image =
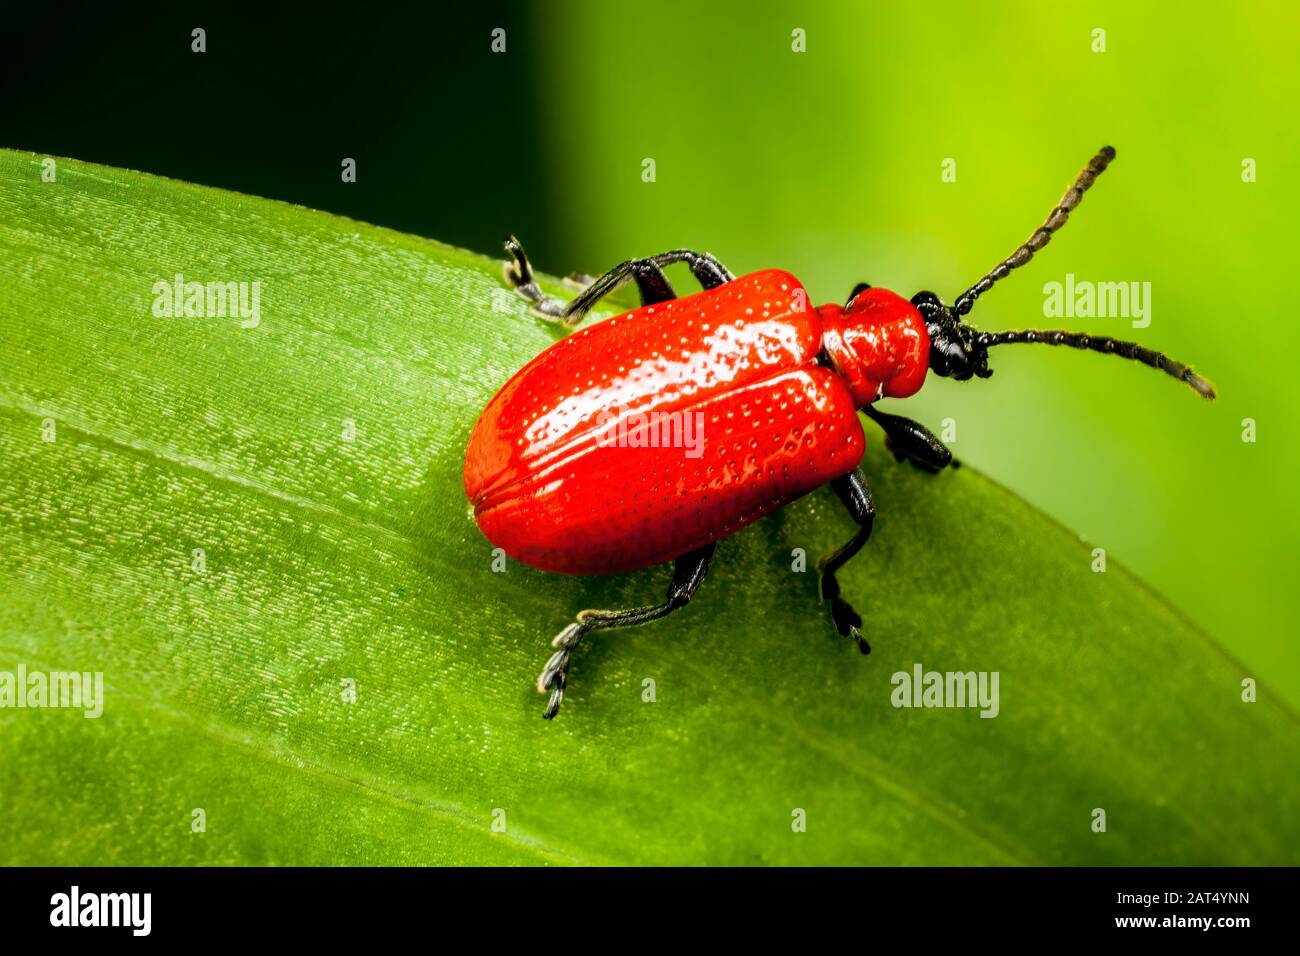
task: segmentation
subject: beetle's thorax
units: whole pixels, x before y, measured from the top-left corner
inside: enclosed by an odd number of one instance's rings
[[[816,309],[822,321],[822,347],[832,366],[848,385],[858,406],[863,407],[883,397],[907,397],[919,390],[925,379],[929,364],[929,334],[920,313],[909,301],[885,289],[869,288],[858,294],[847,307],[826,305]]]

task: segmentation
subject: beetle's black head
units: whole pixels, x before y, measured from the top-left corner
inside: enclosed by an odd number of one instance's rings
[[[993,374],[988,367],[988,349],[982,340],[979,331],[961,321],[952,309],[933,292],[923,290],[910,299],[926,323],[930,339],[929,366],[936,374],[962,381],[975,377],[988,378]]]
[[[1202,396],[1213,399],[1216,393],[1211,385],[1185,365],[1138,343],[1064,330],[1027,329],[992,332],[978,330],[963,321],[979,297],[1016,269],[1026,264],[1065,223],[1086,192],[1115,157],[1115,149],[1106,145],[1089,162],[1043,224],[1016,250],[957,298],[950,308],[931,291],[918,292],[911,301],[926,323],[930,338],[929,368],[938,375],[961,380],[990,377],[992,372],[988,367],[988,348],[1015,343],[1037,343],[1101,352],[1141,362],[1186,383]]]

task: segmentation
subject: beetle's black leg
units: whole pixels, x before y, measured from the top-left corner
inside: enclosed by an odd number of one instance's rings
[[[957,464],[950,451],[937,437],[921,424],[907,418],[882,412],[869,405],[862,411],[880,425],[886,436],[886,445],[898,461],[907,460],[926,471],[936,472],[952,464]]]
[[[642,276],[652,269],[660,272],[666,266],[680,262],[687,263],[693,275],[704,289],[711,289],[732,280],[734,275],[712,256],[687,249],[679,249],[644,258],[625,261],[595,280],[564,309],[563,321],[568,325],[576,325],[599,300],[611,294],[630,279],[636,278],[643,291]]]
[[[653,258],[662,266],[671,262],[686,261],[691,272],[703,289],[711,289],[735,279],[734,274],[710,254],[695,252],[691,250],[675,250]],[[660,261],[667,257],[669,261]]]
[[[849,474],[833,480],[831,485],[859,527],[854,537],[841,547],[822,557],[818,563],[820,593],[822,600],[831,602],[831,615],[839,634],[853,638],[863,654],[870,653],[870,646],[861,634],[862,617],[840,596],[840,587],[835,573],[865,545],[871,534],[875,513],[873,497],[862,470],[857,468]]]
[[[521,244],[513,235],[506,239],[504,246],[511,258],[503,264],[503,272],[507,282],[513,287],[518,294],[530,303],[534,312],[545,317],[558,320],[563,318],[565,313],[565,305],[561,300],[544,294],[536,281],[531,264]]]
[[[547,662],[539,678],[538,688],[541,693],[550,692],[551,696],[543,717],[550,719],[555,717],[562,701],[567,681],[567,669],[571,655],[584,636],[590,631],[641,624],[666,616],[689,602],[703,580],[716,547],[716,542],[676,558],[666,601],[662,604],[618,611],[600,610],[582,610],[577,616],[575,622],[564,629],[551,643],[558,649]]]
[[[676,293],[661,268],[651,262],[639,261],[634,268],[633,276],[637,284],[642,306],[670,300],[676,298]]]
[[[587,276],[572,276],[569,281],[580,288],[581,292],[577,299],[567,305],[559,299],[545,295],[537,284],[531,265],[519,241],[512,236],[505,241],[505,248],[512,258],[504,264],[505,277],[522,297],[531,303],[535,312],[544,317],[561,320],[570,325],[576,324],[595,301],[611,292],[629,278],[636,280],[642,306],[675,299],[676,294],[656,258],[630,260],[617,268],[619,275],[607,290],[592,293],[591,289],[599,283],[608,281],[613,272],[597,280]],[[583,305],[576,304],[585,296],[591,296],[590,304]],[[569,318],[570,314],[580,309],[576,318]]]

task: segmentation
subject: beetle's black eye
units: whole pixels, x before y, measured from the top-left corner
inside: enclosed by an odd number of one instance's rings
[[[927,323],[939,320],[945,308],[942,302],[936,294],[928,290],[919,292],[912,297],[911,303],[921,314]]]
[[[937,375],[962,380],[970,378],[972,374],[970,356],[963,344],[958,338],[950,337],[945,329],[941,328],[931,335],[930,366]]]
[[[857,296],[863,292],[872,288],[870,284],[865,282],[861,282],[855,285],[847,299],[844,307],[846,310],[851,308]]]

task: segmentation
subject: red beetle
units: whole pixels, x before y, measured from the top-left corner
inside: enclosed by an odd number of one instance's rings
[[[584,610],[552,642],[557,649],[541,673],[538,690],[551,695],[544,717],[554,717],[564,696],[569,657],[589,631],[639,624],[668,615],[688,602],[701,584],[718,541],[825,483],[832,485],[859,528],[853,538],[818,562],[820,590],[838,632],[870,650],[860,631],[862,619],[841,596],[835,572],[867,543],[875,508],[860,462],[865,444],[859,409],[881,426],[894,455],[934,472],[952,463],[950,451],[922,425],[872,408],[880,397],[906,398],[921,388],[928,370],[960,380],[990,376],[988,348],[1013,342],[1039,342],[1116,354],[1158,368],[1212,399],[1213,389],[1186,366],[1134,343],[1066,331],[982,332],[962,322],[977,297],[1044,247],[1116,153],[1106,146],[1089,163],[1045,221],[1024,244],[948,307],[931,291],[907,298],[862,283],[845,304],[811,308],[804,286],[789,272],[767,269],[737,279],[712,256],[684,249],[623,263],[593,282],[568,305],[542,295],[520,243],[510,238],[506,277],[538,314],[576,325],[596,302],[630,279],[638,285],[643,306],[580,331],[544,351],[510,379],[484,410],[469,441],[463,482],[483,534],[510,557],[541,569],[569,574],[618,573],[673,560],[672,579],[664,603],[626,610]],[[705,291],[678,299],[661,269],[684,261]]]

